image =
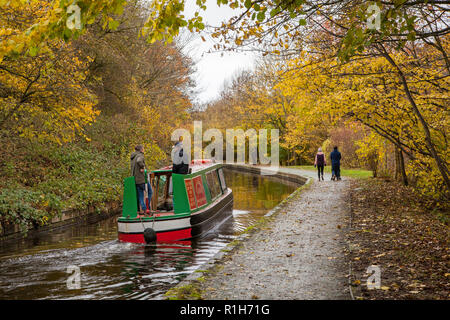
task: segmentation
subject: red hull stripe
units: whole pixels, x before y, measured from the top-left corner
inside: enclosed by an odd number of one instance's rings
[[[119,233],[119,241],[125,242],[138,243],[145,243],[144,237],[143,234],[133,234]]]
[[[157,232],[157,242],[177,241],[178,240],[192,238],[191,232],[191,228],[186,228],[188,229],[183,229],[179,230],[164,232]],[[131,234],[123,233],[119,233],[119,241],[137,243],[145,243],[143,233]]]
[[[172,241],[191,238],[192,237],[191,232],[192,228],[186,228],[188,229],[183,229],[174,231],[164,232],[157,233],[157,242]]]

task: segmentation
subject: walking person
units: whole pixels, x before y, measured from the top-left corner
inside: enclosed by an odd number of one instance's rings
[[[335,146],[333,151],[331,152],[330,156],[332,167],[332,176],[331,180],[336,180],[334,179],[341,180],[340,173],[340,166],[341,154],[338,150],[338,148],[339,147]]]
[[[134,176],[138,198],[138,203],[141,209],[138,213],[140,214],[144,213],[150,213],[150,207],[151,199],[153,192],[150,183],[146,183],[145,171],[146,169],[144,154],[144,149],[142,145],[137,145],[134,152],[131,155],[130,162],[131,160],[131,174]],[[148,209],[145,202],[145,196],[146,186],[147,188],[149,203]]]
[[[322,178],[322,182],[324,179],[323,175],[324,167],[325,165],[326,167],[326,161],[324,153],[322,152],[322,148],[319,147],[316,155],[315,158],[314,166],[316,167],[317,165],[318,173],[318,178],[319,182]]]

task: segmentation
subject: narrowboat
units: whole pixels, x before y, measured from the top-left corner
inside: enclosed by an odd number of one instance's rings
[[[139,214],[138,209],[139,207],[134,177],[129,177],[124,180],[124,189],[122,215],[118,219],[118,236],[120,241],[138,243],[167,242],[187,240],[201,236],[214,228],[232,215],[233,194],[231,189],[227,187],[223,171],[223,165],[209,160],[191,161],[187,174],[172,173],[172,166],[152,171],[145,176],[151,184],[153,192],[150,200],[145,193],[147,207],[151,204],[151,208],[147,214]]]

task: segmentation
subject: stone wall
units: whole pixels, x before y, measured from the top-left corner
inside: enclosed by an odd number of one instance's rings
[[[229,164],[224,164],[224,169],[240,172],[245,172],[253,174],[262,176],[262,177],[284,183],[289,182],[297,184],[302,185],[306,183],[308,179],[304,177],[294,174],[287,173],[279,171],[277,171],[270,167],[256,166],[247,165]]]

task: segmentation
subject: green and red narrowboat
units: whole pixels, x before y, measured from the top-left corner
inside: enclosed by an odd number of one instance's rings
[[[151,211],[147,214],[138,214],[138,208],[137,193],[133,176],[126,178],[124,182],[124,190],[122,216],[118,218],[118,235],[120,241],[138,243],[182,241],[198,237],[213,229],[225,219],[231,216],[233,199],[232,190],[226,186],[222,164],[215,163],[210,160],[202,160],[200,161],[192,161],[188,174],[181,174],[173,173],[171,166],[149,172],[147,176],[152,186],[153,192],[151,199],[146,198],[146,204],[151,203]]]

